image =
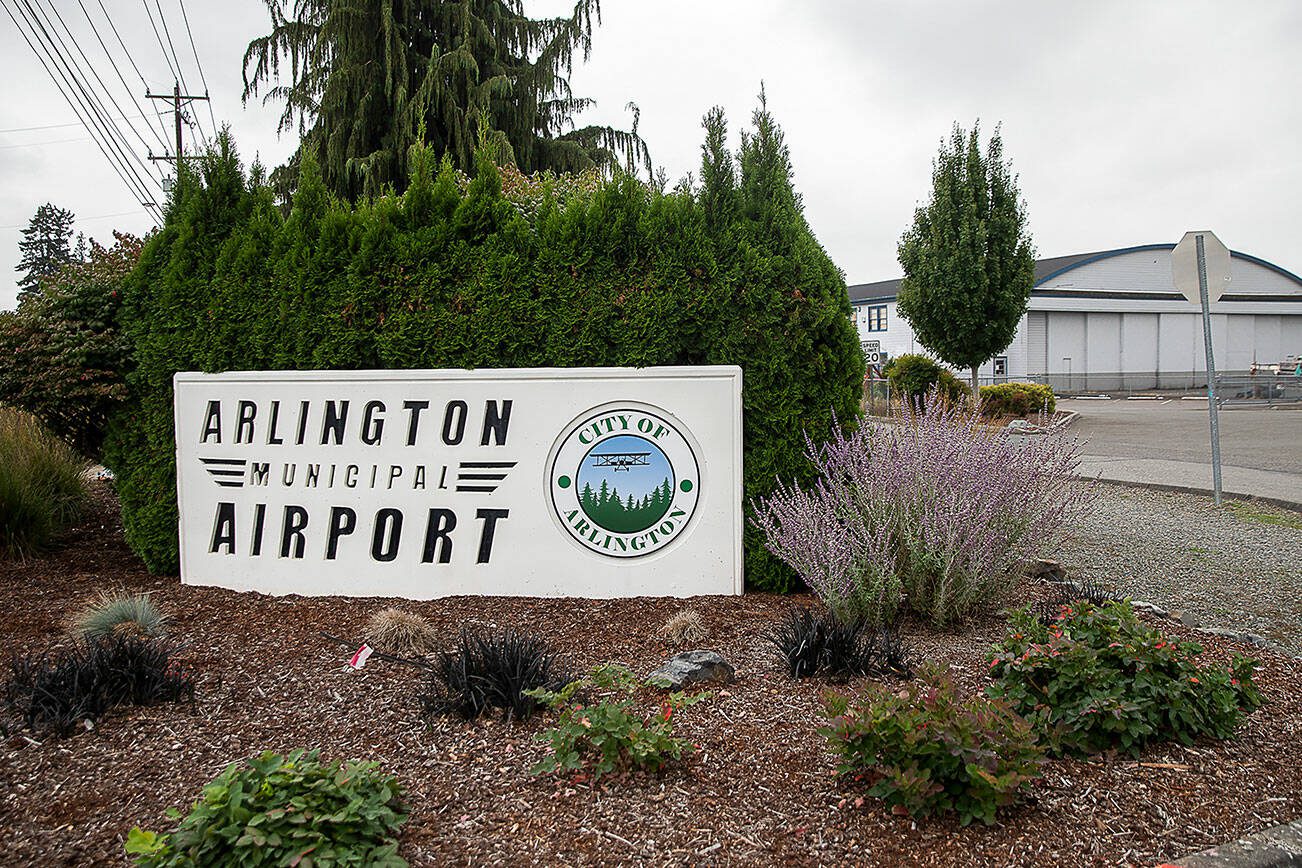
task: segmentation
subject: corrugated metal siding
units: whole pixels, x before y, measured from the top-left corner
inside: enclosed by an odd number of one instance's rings
[[[1032,311],[1027,313],[1026,344],[1027,373],[1032,376],[1041,375],[1047,372],[1047,335],[1046,313]]]

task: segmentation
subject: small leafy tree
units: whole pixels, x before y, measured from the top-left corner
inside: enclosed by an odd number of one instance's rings
[[[8,360],[0,369],[0,402],[27,410],[83,455],[97,458],[105,435],[109,414],[125,396],[124,372],[130,357],[129,343],[116,326],[125,280],[140,259],[141,240],[126,233],[115,233],[115,245],[106,248],[92,241],[85,260],[64,266],[36,290],[23,296],[16,311],[0,313],[0,357]]]
[[[899,312],[908,320],[922,345],[948,364],[971,369],[971,388],[977,393],[977,367],[1008,347],[1027,305],[1034,279],[1034,248],[1027,230],[1026,210],[1009,165],[1005,160],[998,127],[983,156],[981,151],[979,123],[967,134],[956,122],[948,144],[943,143],[933,166],[933,189],[929,202],[916,210],[912,227],[902,237],[897,251],[905,276],[898,295]]]
[[[26,228],[21,231],[23,237],[19,242],[21,257],[17,269],[22,275],[18,281],[20,301],[38,291],[42,282],[56,275],[61,267],[73,261],[73,252],[71,247],[73,212],[47,203],[39,207]]]

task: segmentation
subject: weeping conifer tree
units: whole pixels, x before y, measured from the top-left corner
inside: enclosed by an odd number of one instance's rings
[[[629,132],[599,125],[574,129],[573,116],[594,102],[572,94],[568,80],[576,52],[589,59],[593,18],[600,24],[600,0],[578,0],[570,17],[535,19],[524,15],[522,0],[375,0],[292,0],[264,0],[271,16],[272,32],[249,43],[244,59],[245,101],[262,91],[264,102],[284,101],[279,130],[299,129],[304,151],[315,158],[327,189],[349,199],[378,193],[387,185],[402,191],[409,177],[408,156],[411,146],[425,142],[463,171],[474,172],[474,151],[484,142],[495,148],[500,161],[517,165],[523,171],[573,172],[593,168],[651,169],[648,149],[637,133],[638,110],[630,103],[634,121]],[[296,187],[300,155],[272,176],[282,192]]]

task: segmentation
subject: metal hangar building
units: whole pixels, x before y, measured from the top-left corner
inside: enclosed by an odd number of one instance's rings
[[[1207,384],[1200,310],[1174,288],[1170,256],[1175,244],[1154,244],[1037,260],[1028,310],[1007,350],[979,370],[981,383],[1027,380],[1050,383],[1056,390],[1191,389]],[[1231,251],[1231,280],[1221,300],[1211,305],[1213,344],[1217,373],[1248,373],[1253,367],[1280,363],[1302,357],[1302,278],[1261,258]],[[909,323],[898,315],[896,302],[900,279],[848,286],[854,317],[865,350],[877,349],[888,358],[926,350],[916,341]]]

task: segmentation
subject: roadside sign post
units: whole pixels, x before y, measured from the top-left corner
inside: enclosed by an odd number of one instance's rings
[[[1210,319],[1210,303],[1219,300],[1230,279],[1230,252],[1211,231],[1192,231],[1186,233],[1172,253],[1172,272],[1174,285],[1192,302],[1201,305],[1205,348],[1213,479],[1214,503],[1218,508],[1222,502],[1221,458],[1220,450],[1217,400],[1215,390],[1215,371]]]

